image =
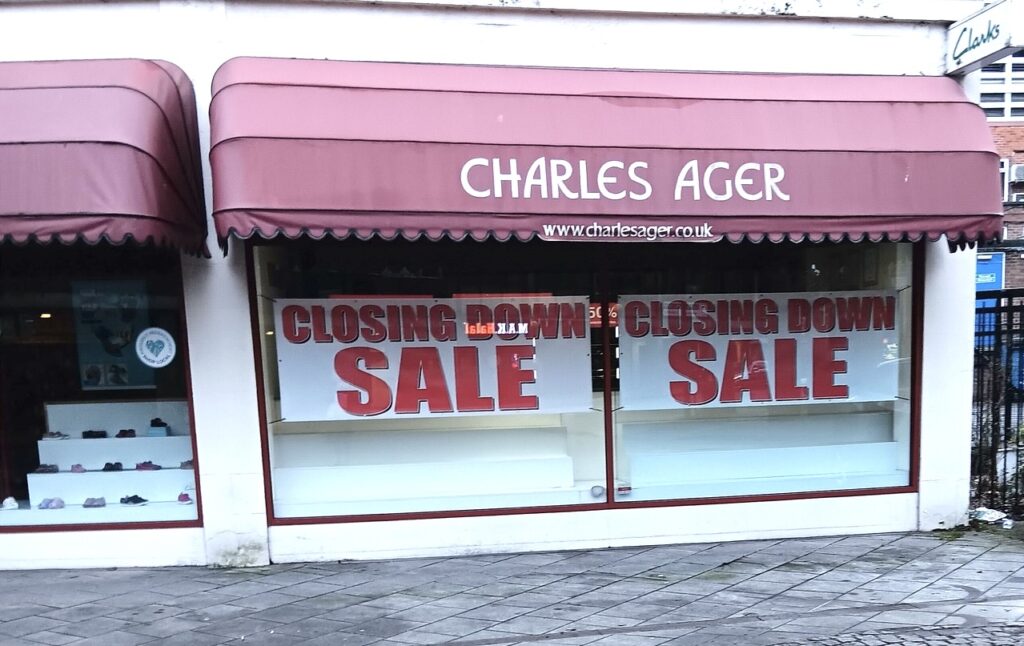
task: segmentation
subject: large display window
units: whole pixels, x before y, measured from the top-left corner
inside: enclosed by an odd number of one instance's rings
[[[616,336],[619,347],[620,388],[615,392],[615,471],[617,500],[639,501],[900,487],[910,485],[911,445],[911,382],[912,246],[908,244],[806,246],[772,256],[770,264],[743,259],[730,269],[727,259],[685,272],[652,268],[642,274],[613,273],[612,286],[619,294],[619,323]]]
[[[0,251],[0,459],[2,494],[0,527],[110,525],[161,522],[195,522],[198,518],[194,447],[188,389],[179,259],[176,252],[154,248],[56,245],[44,247],[3,247]]]
[[[590,326],[591,273],[549,256],[518,260],[515,269],[489,245],[395,243],[301,244],[254,248],[256,284],[274,508],[276,517],[334,516],[592,504],[606,501],[603,373],[593,369],[592,344],[600,342],[600,329]]]
[[[701,245],[350,240],[251,245],[255,324],[259,336],[273,516],[280,519],[462,513],[501,509],[602,507],[607,505],[907,487],[911,484],[912,244],[711,244]]]

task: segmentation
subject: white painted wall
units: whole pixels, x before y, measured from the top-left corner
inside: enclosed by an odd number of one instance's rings
[[[405,521],[393,521],[336,525],[277,526],[270,529],[272,556],[276,562],[328,560],[347,558],[370,559],[439,555],[596,548],[616,546],[725,541],[905,531],[915,530],[916,496],[912,494],[899,495],[637,509]]]
[[[155,530],[126,530],[33,532],[0,535],[0,570],[55,568],[102,568],[132,566],[147,567],[182,565],[202,565],[207,563],[206,550],[202,528],[176,528]]]
[[[208,104],[213,73],[224,60],[241,55],[392,61],[691,70],[854,74],[941,75],[947,25],[981,6],[977,0],[859,0],[847,3],[791,2],[793,17],[764,17],[777,3],[766,0],[641,0],[631,3],[573,0],[410,2],[247,3],[218,0],[179,0],[155,2],[0,2],[0,60],[77,59],[115,57],[162,58],[180,65],[196,86],[207,196],[210,201]],[[205,527],[201,555],[196,551],[195,532],[161,529],[144,534],[163,548],[138,552],[138,532],[67,533],[0,535],[0,566],[171,564],[181,563],[258,564],[269,558],[247,288],[241,244],[227,258],[185,259],[183,268]],[[273,528],[269,533],[275,559],[287,560],[462,552],[486,549],[526,549],[913,529],[918,526],[915,495],[762,504],[610,511],[410,522]],[[973,254],[930,255],[929,284],[947,296],[930,300],[926,358],[926,403],[942,401],[948,408],[926,414],[926,459],[936,459],[922,487],[921,527],[961,517],[965,493],[962,465],[944,444],[944,438],[961,442],[963,360],[954,371],[928,371],[947,351],[947,331],[960,343],[963,321],[955,307],[969,308],[958,287],[969,279]],[[96,557],[96,542],[111,549]],[[951,292],[940,285],[947,280],[958,286]],[[39,556],[61,552],[60,561]]]
[[[921,461],[919,500],[919,528],[923,530],[952,527],[966,522],[969,493],[973,372],[975,281],[976,250],[972,249],[950,253],[945,239],[927,245],[923,337],[921,420]]]

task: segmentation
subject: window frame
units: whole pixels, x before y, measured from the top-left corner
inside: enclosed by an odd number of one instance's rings
[[[200,471],[196,429],[190,353],[189,352],[188,333],[184,294],[184,276],[182,268],[181,254],[173,250],[165,251],[173,254],[176,269],[175,296],[178,307],[179,328],[178,351],[183,363],[186,408],[188,416],[195,484],[195,498],[196,518],[191,520],[146,521],[134,522],[109,522],[87,523],[14,525],[0,526],[0,534],[50,533],[59,532],[135,530],[192,528],[201,528],[204,524]],[[90,246],[96,253],[103,253],[105,245]],[[4,254],[4,246],[0,243],[0,263]],[[4,406],[0,392],[0,407]],[[147,247],[139,246],[144,252]],[[114,398],[111,403],[118,402]]]
[[[606,510],[692,506],[902,494],[919,492],[920,457],[920,413],[925,254],[927,249],[923,240],[912,243],[911,274],[912,297],[911,302],[910,450],[908,484],[904,486],[713,497],[636,501],[615,500],[613,495],[615,475],[614,433],[611,380],[605,378],[604,389],[606,497],[604,502],[536,507],[508,507],[458,510],[292,517],[279,517],[274,514],[272,468],[269,449],[270,437],[266,406],[266,383],[263,368],[262,334],[260,327],[254,248],[258,246],[289,245],[287,240],[248,240],[244,241],[254,365],[256,376],[266,514],[269,526],[323,525],[371,522],[578,512]],[[606,264],[594,272],[598,278],[598,295],[602,310],[602,332],[605,351],[609,346],[611,331],[608,320],[610,296],[608,274],[609,268]],[[611,355],[604,351],[605,374],[611,374]],[[867,241],[856,244],[875,244]],[[462,244],[476,244],[465,240]]]

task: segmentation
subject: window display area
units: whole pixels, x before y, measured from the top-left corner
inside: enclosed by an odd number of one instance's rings
[[[46,404],[48,430],[38,444],[40,468],[27,475],[30,516],[18,515],[18,523],[54,523],[136,522],[143,520],[194,519],[195,484],[191,437],[188,433],[188,409],[185,401],[146,402]],[[3,515],[1,521],[12,517]]]
[[[687,245],[685,261],[672,245],[433,242],[305,242],[252,247],[274,514],[277,518],[315,518],[620,504],[907,487],[911,482],[911,382],[912,244],[737,245]]]
[[[311,273],[296,273],[287,249],[257,246],[260,319],[274,510],[277,517],[337,516],[592,504],[606,502],[604,423],[601,363],[591,352],[602,331],[590,323],[588,274],[568,272],[549,260],[537,266],[531,280],[544,285],[521,282],[513,289],[493,289],[505,272],[490,263],[487,247],[469,248],[462,261],[478,268],[464,273],[460,262],[441,269],[431,246],[414,246],[402,261],[357,248],[343,260],[324,244],[309,250],[320,265]],[[364,271],[350,271],[351,263],[364,266]]]
[[[883,245],[876,247],[839,246],[830,259],[823,247],[806,250],[807,282],[821,286],[809,291],[662,295],[622,294],[619,333],[621,391],[616,394],[616,476],[626,484],[616,489],[620,500],[643,501],[902,487],[910,485],[912,253],[910,245]]]
[[[198,520],[193,434],[185,380],[178,259],[173,252],[132,248],[25,248],[0,249],[0,474],[3,487],[0,526],[116,525],[145,522],[188,522]]]
[[[594,413],[587,300],[583,298],[461,295],[453,298],[372,298],[276,299],[273,310],[279,389],[271,405],[282,421],[271,424],[275,507],[280,516],[334,515],[575,504],[604,500],[604,488],[599,467],[591,479],[579,478],[577,462],[600,461],[602,418]],[[496,319],[514,313],[518,322],[495,324]],[[587,451],[583,439],[589,434],[597,436]]]

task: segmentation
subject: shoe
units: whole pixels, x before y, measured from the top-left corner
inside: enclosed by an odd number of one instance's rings
[[[73,473],[85,473],[86,469],[80,464],[73,464],[70,470]]]
[[[136,438],[136,433],[135,429],[122,429],[114,436],[117,438]]]
[[[181,492],[178,497],[177,500],[179,504],[187,505],[194,504],[194,502],[191,498],[187,492]]]
[[[82,439],[99,439],[106,438],[109,436],[105,430],[88,430],[82,432]]]
[[[98,498],[88,498],[84,501],[83,506],[85,508],[92,508],[105,507],[106,505],[105,498],[100,497]]]
[[[151,437],[165,437],[169,435],[169,429],[168,424],[158,417],[151,420],[147,435]]]
[[[153,471],[162,469],[163,467],[150,461],[145,461],[140,463],[137,463],[135,468],[136,470]]]
[[[62,499],[58,497],[59,498],[53,498],[50,502],[48,509],[60,509],[65,507],[65,503]]]
[[[47,474],[58,473],[59,469],[57,465],[51,464],[40,464],[34,473]]]
[[[20,507],[16,500],[12,497],[9,496],[3,500],[2,505],[3,510],[12,510],[19,509]]]
[[[183,469],[193,469],[194,467],[192,458],[188,460],[182,461],[180,464],[180,468]]]
[[[120,499],[120,504],[130,506],[138,506],[145,505],[149,500],[142,498],[137,495],[130,495],[132,496],[127,496]]]
[[[62,440],[69,439],[70,436],[61,432],[48,432],[43,434],[41,439],[45,441],[54,440]]]
[[[119,462],[111,463],[107,462],[102,469],[102,471],[123,471],[123,465]]]

